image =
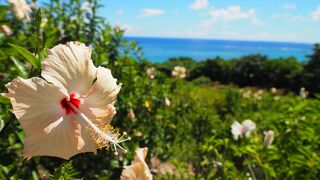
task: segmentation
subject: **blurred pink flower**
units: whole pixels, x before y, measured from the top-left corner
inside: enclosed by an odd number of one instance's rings
[[[272,143],[274,139],[274,131],[270,130],[266,131],[264,131],[264,134],[265,136],[263,144],[265,148],[269,148]]]
[[[11,34],[12,33],[10,28],[6,25],[0,25],[0,30],[4,35],[6,37],[10,36]]]
[[[37,6],[35,2],[31,2],[29,5],[30,9],[36,9],[36,5]]]
[[[30,19],[29,12],[31,11],[30,7],[25,0],[8,0],[9,3],[12,4],[12,9],[16,17],[16,18],[20,20],[25,19],[29,20]]]
[[[113,77],[110,70],[103,67],[96,68],[93,64],[91,57],[92,49],[81,43],[74,42],[70,42],[64,45],[58,45],[49,50],[48,56],[43,63],[42,74],[43,79],[36,77],[30,79],[16,78],[6,85],[9,91],[6,95],[11,101],[13,108],[13,112],[24,130],[26,135],[24,143],[24,156],[28,158],[45,155],[59,157],[67,159],[76,154],[84,152],[92,152],[96,153],[97,148],[101,148],[110,145],[114,148],[121,147],[118,143],[125,141],[109,124],[116,112],[114,104],[121,85],[117,85],[116,81]]]
[[[130,120],[136,119],[135,118],[135,114],[132,108],[130,108],[128,114],[127,115]]]
[[[231,126],[231,132],[233,135],[235,140],[237,140],[239,136],[243,136],[248,137],[252,131],[254,131],[256,127],[255,123],[251,120],[247,119],[248,120],[243,121],[241,125],[238,121],[235,121]]]
[[[120,178],[122,180],[152,180],[152,174],[151,174],[148,166],[145,161],[146,155],[147,157],[148,148],[144,147],[146,148],[138,148],[136,151],[136,155],[135,155],[133,163],[129,166],[125,166]]]

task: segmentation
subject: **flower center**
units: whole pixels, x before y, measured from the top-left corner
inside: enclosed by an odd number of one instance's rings
[[[125,153],[128,151],[118,144],[132,139],[129,137],[125,139],[124,136],[127,136],[126,135],[125,131],[121,137],[119,137],[119,133],[115,130],[114,130],[112,126],[103,122],[97,125],[95,124],[89,119],[72,103],[71,98],[75,99],[79,107],[80,100],[74,98],[74,95],[70,94],[70,100],[69,102],[65,97],[61,102],[68,105],[69,109],[69,113],[70,113],[70,109],[74,114],[79,113],[80,117],[89,125],[88,127],[93,131],[90,134],[96,143],[98,147],[98,148],[109,147],[109,145],[114,145],[110,147],[113,147],[115,151],[115,155],[118,155],[117,148],[118,147],[124,151]]]
[[[66,114],[70,114],[71,112],[76,115],[77,115],[77,111],[75,111],[73,107],[71,107],[69,103],[71,103],[74,107],[78,108],[80,104],[81,101],[75,97],[76,95],[75,93],[71,93],[69,97],[71,98],[69,100],[66,98],[65,98],[60,101],[60,103],[63,109],[65,110]]]

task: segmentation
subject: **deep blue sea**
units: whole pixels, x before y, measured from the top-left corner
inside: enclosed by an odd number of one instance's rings
[[[249,41],[217,40],[189,39],[159,38],[138,37],[126,37],[126,39],[138,42],[141,47],[142,45],[144,54],[143,57],[153,62],[162,62],[172,57],[190,57],[197,60],[205,60],[208,58],[213,58],[217,56],[227,59],[236,58],[245,55],[255,54],[259,53],[263,55],[266,55],[271,58],[290,57],[295,57],[299,61],[303,61],[307,60],[306,55],[312,53],[313,44],[298,43],[276,42]]]

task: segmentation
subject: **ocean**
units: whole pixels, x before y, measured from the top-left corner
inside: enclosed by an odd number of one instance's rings
[[[209,58],[213,58],[219,56],[226,59],[237,58],[246,55],[255,54],[259,54],[266,55],[270,58],[278,58],[295,57],[299,61],[305,61],[309,59],[306,56],[312,53],[313,44],[299,43],[275,42],[250,41],[226,40],[215,40],[193,39],[160,38],[140,37],[125,37],[129,40],[138,42],[143,49],[143,58],[153,62],[162,62],[167,60],[173,57],[190,57],[196,60],[205,60]]]

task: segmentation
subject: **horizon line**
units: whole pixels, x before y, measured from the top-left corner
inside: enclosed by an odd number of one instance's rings
[[[276,43],[282,43],[299,44],[303,44],[314,45],[318,43],[314,42],[308,42],[290,41],[286,41],[268,40],[261,40],[243,39],[230,39],[210,38],[192,37],[174,37],[166,36],[168,37],[162,36],[150,36],[128,35],[124,35],[125,38],[147,38],[164,39],[178,39],[195,40],[209,40],[215,41],[213,40],[220,41],[232,41],[249,42],[259,42]]]

